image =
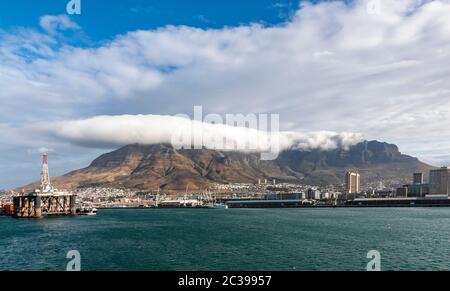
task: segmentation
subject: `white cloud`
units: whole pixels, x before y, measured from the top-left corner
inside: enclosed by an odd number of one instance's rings
[[[37,125],[35,131],[42,131],[78,145],[90,147],[116,147],[134,143],[147,144],[170,143],[176,145],[179,141],[179,137],[183,138],[183,145],[193,145],[199,148],[205,147],[212,149],[262,152],[271,150],[280,151],[289,148],[295,148],[303,150],[319,149],[326,150],[335,149],[339,147],[346,148],[362,141],[362,135],[353,133],[315,132],[305,134],[296,132],[274,132],[263,130],[257,127],[253,128],[229,126],[225,123],[217,124],[174,116],[150,115],[122,115],[120,116],[99,116],[87,119]]]
[[[45,15],[40,18],[40,22],[39,23],[42,28],[48,33],[54,35],[52,34],[56,34],[58,31],[71,30],[76,30],[80,29],[80,28],[77,23],[73,22],[67,15],[60,15],[56,16],[52,15]]]

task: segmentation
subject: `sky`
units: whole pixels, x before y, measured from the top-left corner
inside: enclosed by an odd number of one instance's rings
[[[105,1],[81,0],[81,15],[68,15],[65,0],[17,0],[0,2],[0,164],[0,190],[16,187],[39,180],[41,152],[50,152],[50,174],[59,175],[86,166],[97,156],[127,143],[148,143],[167,142],[175,129],[183,124],[174,115],[183,114],[192,117],[195,106],[202,106],[204,114],[277,114],[284,147],[295,146],[302,150],[314,148],[326,149],[354,144],[364,139],[374,139],[397,144],[403,153],[415,156],[435,166],[450,165],[449,115],[450,107],[450,1],[398,0],[322,1],[260,0],[237,1],[177,0],[141,1]],[[236,130],[231,134],[252,143],[255,134]],[[216,126],[210,131],[215,134],[227,128]]]

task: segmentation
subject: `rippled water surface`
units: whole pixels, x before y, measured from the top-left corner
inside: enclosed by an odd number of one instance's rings
[[[365,270],[368,261],[366,257],[368,250],[378,250],[381,255],[381,266],[383,270],[450,270],[450,208],[339,208],[335,209],[231,209],[225,210],[183,209],[101,210],[96,217],[75,217],[47,218],[39,220],[25,220],[0,217],[0,270],[64,270],[67,263],[66,254],[69,250],[78,250],[81,254],[81,270]]]

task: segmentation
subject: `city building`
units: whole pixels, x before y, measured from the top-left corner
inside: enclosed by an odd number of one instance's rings
[[[306,199],[315,200],[320,200],[321,198],[321,192],[319,190],[310,188],[310,189],[307,190],[305,194],[306,194]]]
[[[408,188],[408,196],[411,197],[423,197],[429,194],[429,184],[415,184],[411,185],[406,185]]]
[[[396,197],[424,197],[430,193],[429,186],[429,184],[424,184],[423,181],[423,174],[421,173],[414,173],[413,176],[413,184],[407,184],[397,189],[396,193]]]
[[[446,167],[443,167],[439,169],[435,169],[430,171],[429,184],[429,194],[432,195],[448,195],[450,192],[450,169]]]
[[[325,192],[321,194],[321,200],[327,200],[332,198],[332,194],[328,192]]]
[[[413,184],[423,184],[424,182],[423,177],[423,173],[414,173],[413,176]]]
[[[345,193],[348,194],[355,194],[360,192],[360,174],[358,173],[352,172],[348,172],[346,173],[345,182]]]
[[[406,197],[404,198],[408,197],[408,189],[409,189],[406,184],[405,186],[398,188],[397,187],[396,193],[396,197]]]

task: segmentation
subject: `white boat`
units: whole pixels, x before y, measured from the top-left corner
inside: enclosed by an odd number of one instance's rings
[[[92,208],[92,210],[91,208],[89,212],[88,210],[87,216],[88,215],[92,216],[97,215],[97,210],[98,212],[97,208]]]
[[[228,209],[228,205],[224,204],[211,204],[213,205],[208,205],[207,208],[210,209]]]
[[[78,216],[79,215],[94,216],[97,215],[97,210],[98,212],[97,208],[84,207],[84,208],[79,209],[77,212]]]

